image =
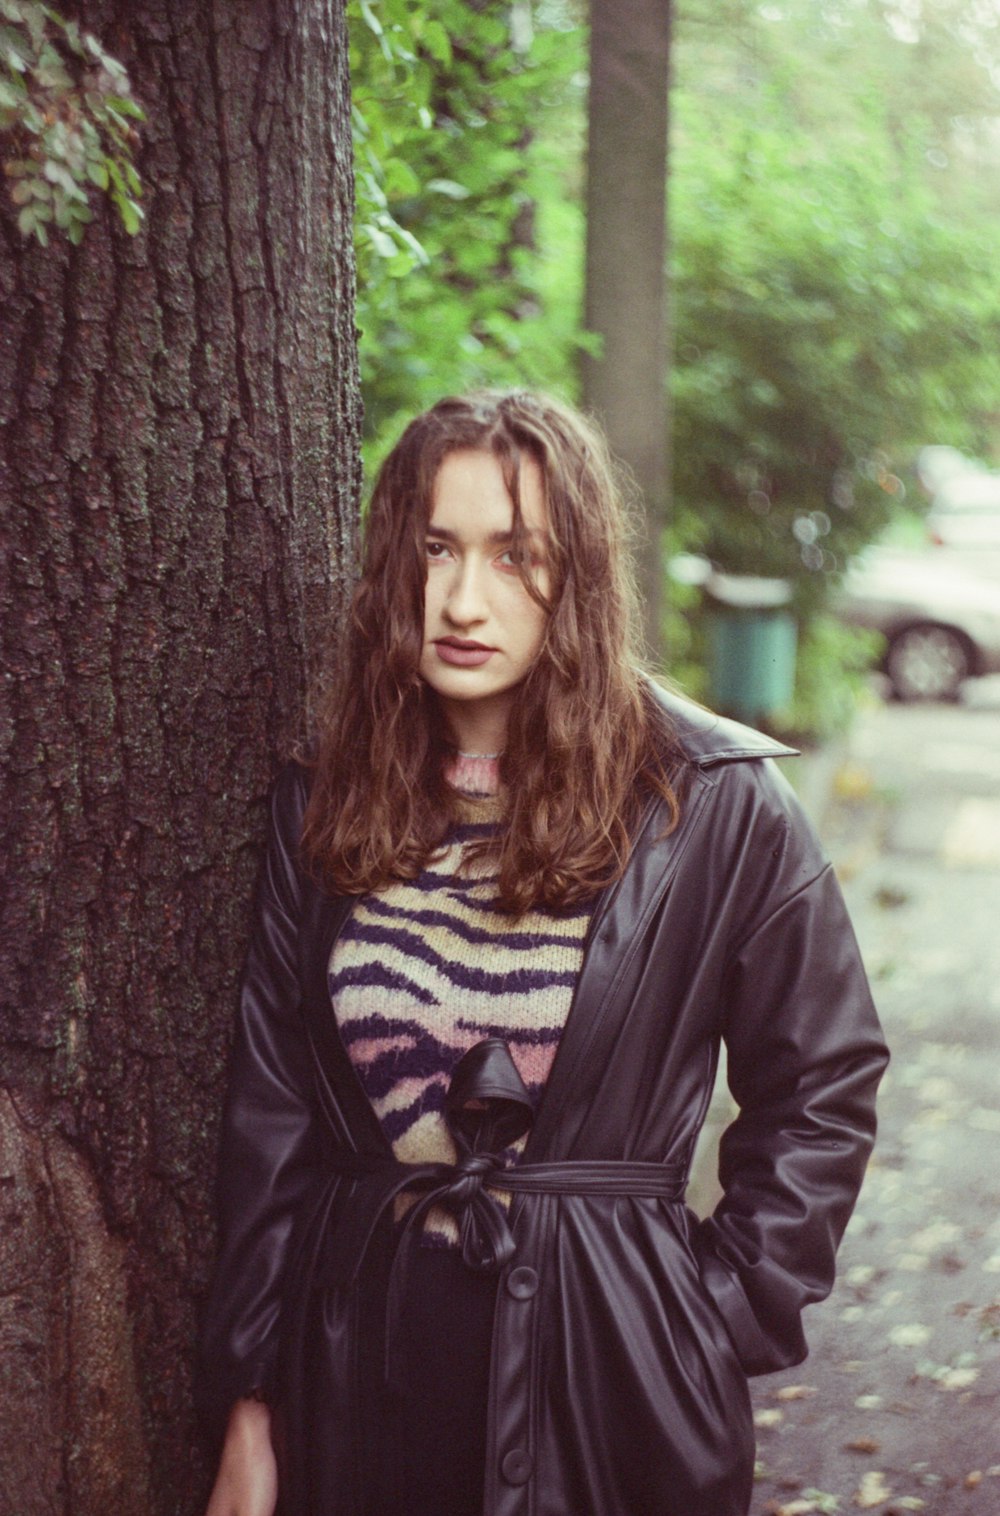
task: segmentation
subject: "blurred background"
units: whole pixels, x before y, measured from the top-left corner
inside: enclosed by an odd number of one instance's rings
[[[508,5],[350,1],[358,203],[359,313],[367,477],[407,417],[442,393],[484,384],[537,384],[609,412],[588,378],[587,361],[607,340],[584,324],[605,283],[636,266],[643,229],[632,217],[607,232],[619,259],[588,258],[588,212],[602,214],[593,145],[604,100],[587,82],[610,59],[626,79],[642,46],[662,48],[660,84],[669,112],[664,371],[640,379],[663,396],[659,414],[669,464],[661,502],[611,421],[609,428],[657,520],[660,614],[649,638],[654,659],[692,694],[808,744],[847,728],[868,668],[886,669],[897,698],[955,697],[964,679],[1000,668],[1000,479],[1000,289],[993,252],[1000,199],[1000,18],[994,5],[966,0],[692,1],[670,12],[661,2],[590,8],[564,0]],[[661,119],[652,86],[636,106],[638,135],[656,132]],[[607,172],[622,181],[633,171],[621,155]],[[661,186],[647,178],[641,189],[656,203]],[[653,20],[641,46],[642,11]]]

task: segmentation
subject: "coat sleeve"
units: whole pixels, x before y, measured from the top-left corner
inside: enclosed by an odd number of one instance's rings
[[[750,904],[736,931],[725,980],[724,1003],[729,1085],[740,1111],[720,1143],[719,1175],[724,1194],[713,1216],[701,1223],[698,1240],[704,1282],[723,1316],[745,1370],[755,1375],[800,1363],[807,1351],[800,1318],[803,1306],[826,1297],[833,1285],[835,1253],[854,1205],[875,1136],[875,1093],[888,1057],[851,923],[833,870],[784,782],[765,775],[761,788],[773,798],[770,813],[756,822],[765,832],[763,849],[753,848],[754,877],[745,879],[744,896]]]
[[[235,1398],[256,1391],[268,1395],[275,1367],[283,1275],[295,1217],[315,1181],[319,1157],[319,1123],[315,1107],[312,1066],[302,1011],[297,954],[303,887],[296,856],[306,789],[304,772],[295,765],[282,773],[272,791],[269,836],[255,896],[250,942],[244,969],[223,1121],[218,1184],[220,1250],[201,1335],[199,1399],[211,1422],[220,1430]]]

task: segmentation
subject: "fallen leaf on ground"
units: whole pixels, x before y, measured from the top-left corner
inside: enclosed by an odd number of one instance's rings
[[[961,1229],[957,1224],[940,1219],[924,1227],[909,1237],[908,1242],[909,1247],[922,1252],[932,1251],[959,1239],[961,1235]]]
[[[886,1484],[884,1474],[879,1471],[869,1471],[862,1476],[858,1490],[855,1495],[854,1500],[855,1505],[862,1509],[872,1509],[884,1503],[891,1498],[892,1492]]]
[[[967,1388],[973,1384],[979,1376],[979,1370],[971,1367],[958,1367],[949,1369],[937,1378],[937,1383],[940,1388],[946,1391],[954,1391]]]
[[[873,1437],[867,1436],[861,1436],[846,1443],[845,1446],[848,1451],[871,1455],[880,1452],[881,1443]]]
[[[893,1328],[889,1334],[889,1339],[894,1345],[902,1347],[910,1347],[922,1345],[928,1341],[932,1335],[931,1328],[921,1323],[908,1323]]]
[[[964,1481],[964,1487],[971,1490],[977,1488],[982,1482],[984,1476],[981,1470],[970,1471]]]
[[[848,761],[844,763],[835,773],[833,781],[834,792],[839,799],[850,800],[862,800],[867,798],[873,793],[874,781],[871,771],[862,764]],[[902,893],[888,888],[884,893],[895,895]],[[903,894],[901,900],[892,903],[903,903],[907,897]]]
[[[857,1397],[854,1404],[857,1409],[866,1410],[872,1410],[879,1409],[882,1404],[882,1397],[878,1394],[864,1394]]]
[[[755,1412],[753,1419],[754,1425],[759,1428],[772,1428],[780,1425],[784,1418],[784,1413],[778,1409],[763,1409]]]
[[[803,1385],[791,1385],[782,1387],[775,1392],[775,1398],[782,1402],[795,1401],[811,1397],[817,1393],[816,1388]]]
[[[819,1490],[807,1489],[802,1495],[788,1502],[769,1501],[764,1509],[768,1516],[814,1516],[827,1516],[827,1513],[835,1513],[839,1507],[839,1501],[836,1496]]]

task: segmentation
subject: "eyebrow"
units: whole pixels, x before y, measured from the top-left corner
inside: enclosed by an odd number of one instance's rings
[[[457,544],[460,539],[459,535],[450,529],[436,527],[432,524],[427,524],[426,535],[451,544]],[[502,530],[490,533],[486,540],[489,545],[499,545],[512,541],[514,536],[513,530]],[[526,537],[546,539],[548,534],[543,530],[524,527]]]

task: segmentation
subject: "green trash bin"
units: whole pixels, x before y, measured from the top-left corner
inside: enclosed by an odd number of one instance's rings
[[[787,580],[712,573],[703,582],[708,605],[710,702],[716,710],[752,724],[790,704],[793,695],[795,674],[797,635],[796,623],[788,608],[793,592]]]

